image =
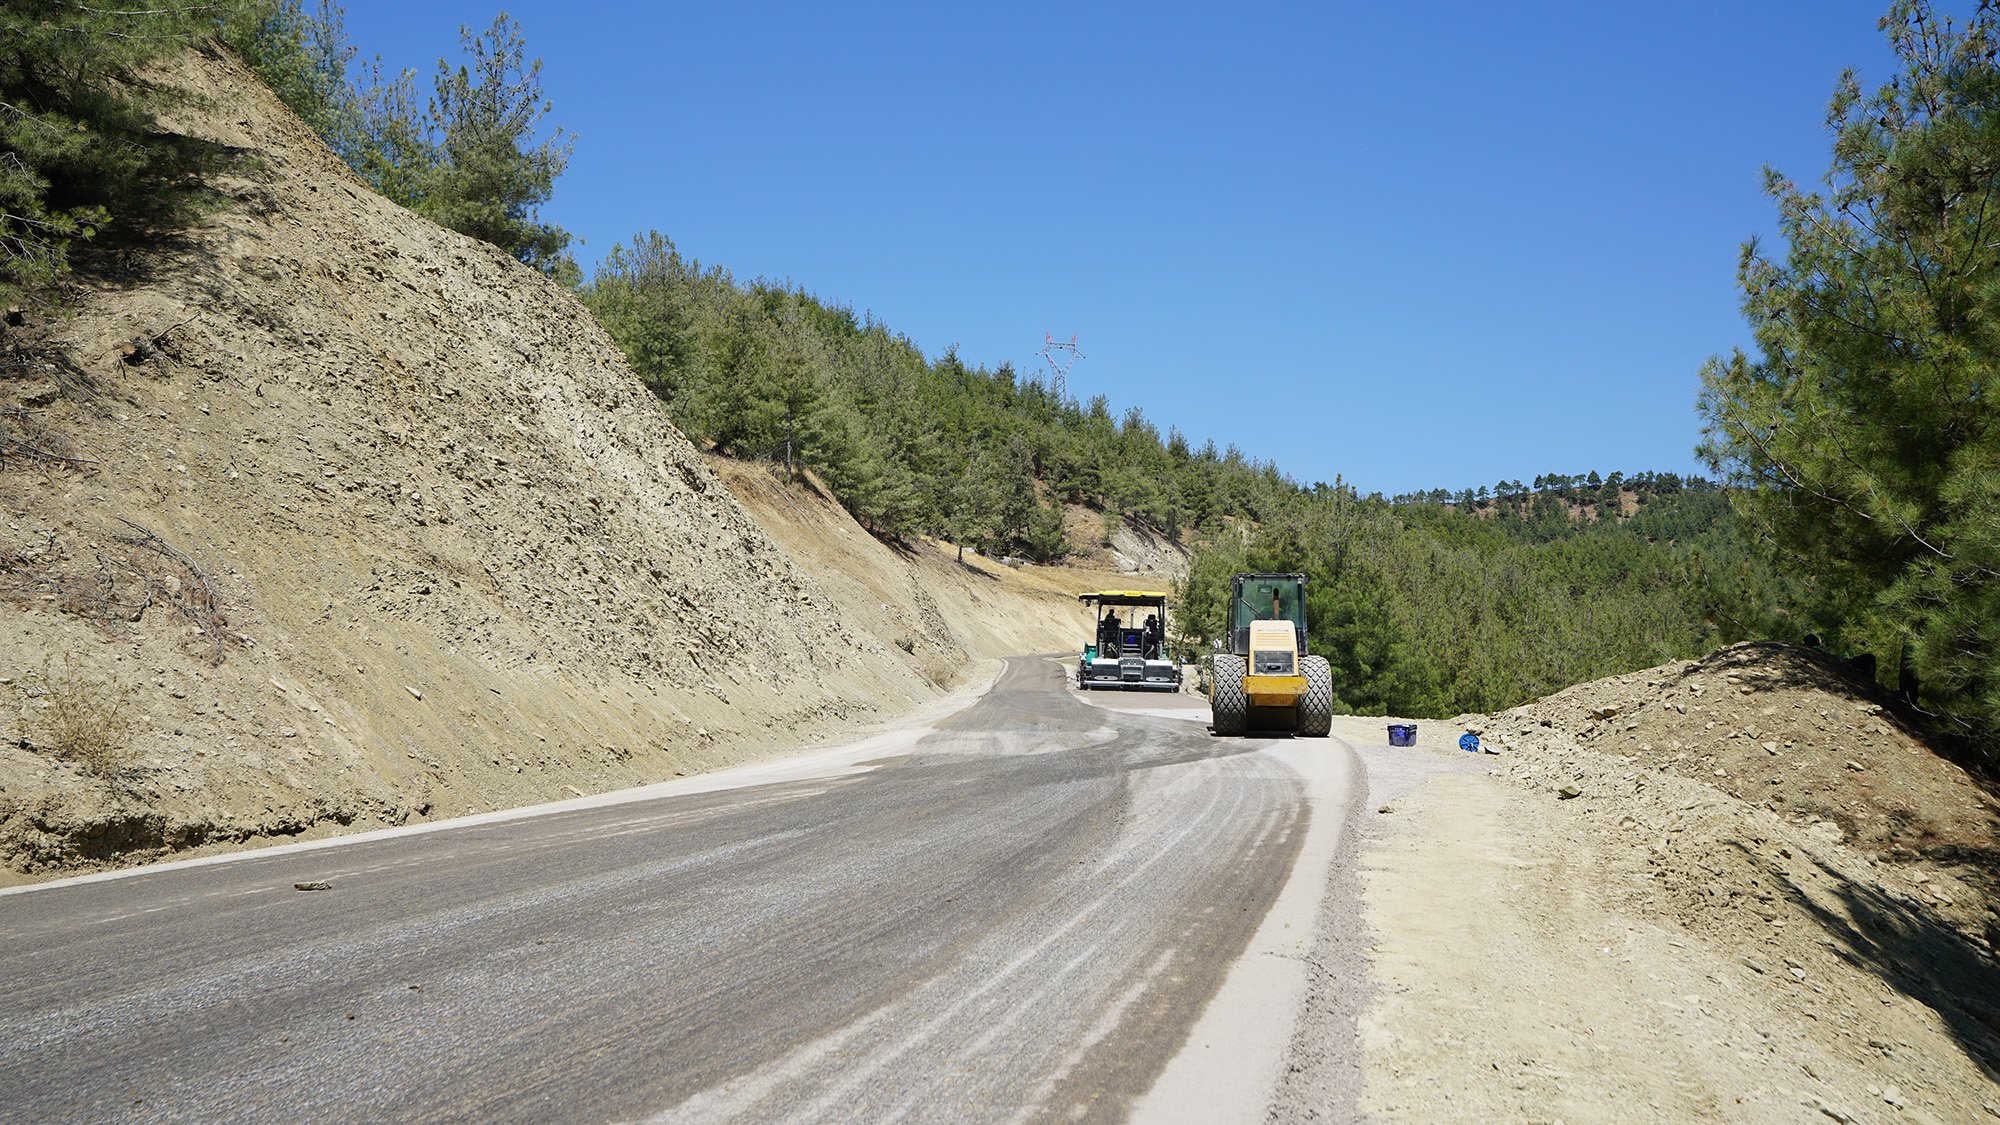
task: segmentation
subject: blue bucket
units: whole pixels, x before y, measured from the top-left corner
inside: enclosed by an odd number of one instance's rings
[[[1413,724],[1390,724],[1387,728],[1390,746],[1409,747],[1414,745],[1417,727]]]
[[[1461,737],[1459,744],[1463,751],[1476,753],[1481,749],[1478,735],[1468,732]]]

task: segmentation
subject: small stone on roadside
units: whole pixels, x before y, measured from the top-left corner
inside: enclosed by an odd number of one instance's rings
[[[1576,798],[1582,795],[1579,787],[1573,784],[1561,787],[1558,791],[1559,798],[1567,800]]]

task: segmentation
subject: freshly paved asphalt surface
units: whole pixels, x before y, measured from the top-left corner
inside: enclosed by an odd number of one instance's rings
[[[399,1122],[436,1121],[1120,1121],[1167,1065],[1283,886],[1309,821],[1300,774],[1254,741],[1213,739],[1199,723],[1079,704],[1051,659],[1017,658],[988,693],[868,771],[591,808],[0,896],[0,1121]]]

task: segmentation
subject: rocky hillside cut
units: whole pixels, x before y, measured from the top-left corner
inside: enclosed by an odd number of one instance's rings
[[[968,654],[943,623],[892,623],[896,637],[862,627],[775,543],[659,409],[606,336],[571,295],[491,246],[442,229],[375,196],[231,56],[190,57],[171,77],[200,99],[168,126],[234,149],[241,169],[214,184],[231,202],[197,228],[125,256],[83,292],[72,317],[10,326],[0,406],[0,861],[19,873],[44,873],[198,847],[363,827],[559,798],[707,768],[908,708],[964,674]],[[76,701],[134,731],[114,764],[95,766],[53,720]]]

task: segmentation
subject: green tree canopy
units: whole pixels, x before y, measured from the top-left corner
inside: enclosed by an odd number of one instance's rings
[[[612,249],[579,293],[685,432],[731,454],[811,468],[866,525],[889,536],[924,531],[979,550],[1054,560],[1069,551],[1062,502],[1081,503],[1172,535],[1185,529],[1214,530],[1228,516],[1275,509],[1298,486],[1272,465],[1249,462],[1237,451],[1193,450],[1178,432],[1165,438],[1138,408],[1117,414],[1101,395],[1086,405],[1060,397],[1040,378],[1022,378],[1008,363],[992,369],[966,363],[951,346],[933,360],[872,317],[814,297],[787,283],[736,283],[726,271],[686,259],[656,230]]]
[[[161,0],[134,0],[103,8],[58,0],[0,0],[0,298],[50,294],[69,272],[71,246],[109,231],[137,232],[149,225],[184,219],[203,194],[196,173],[215,153],[211,147],[158,130],[153,113],[173,95],[146,79],[145,66],[207,36],[214,26],[203,18],[221,10]]]
[[[427,117],[437,156],[421,185],[418,211],[438,223],[503,248],[523,262],[552,273],[572,237],[558,226],[540,220],[536,210],[552,197],[554,180],[565,170],[572,145],[560,128],[552,138],[534,144],[535,125],[551,108],[540,87],[541,60],[527,61],[519,24],[502,11],[483,35],[474,36],[468,27],[461,27],[461,46],[472,62],[453,67],[441,60]]]
[[[1996,18],[1987,6],[1961,27],[1939,18],[1927,1],[1903,0],[1881,21],[1902,68],[1889,82],[1866,96],[1852,70],[1843,76],[1829,109],[1833,161],[1820,190],[1809,190],[1767,169],[1767,190],[1777,205],[1786,252],[1774,260],[1753,241],[1743,248],[1738,281],[1760,355],[1714,358],[1703,368],[1699,408],[1706,422],[1700,454],[1727,478],[1749,526],[1812,585],[1815,598],[1846,628],[1850,647],[1872,643],[1891,667],[1897,655],[1923,680],[1927,699],[1991,731],[2000,722],[2000,403],[1993,384],[2000,352],[2000,193],[2000,70],[1995,70]]]
[[[1340,479],[1282,502],[1260,525],[1198,541],[1185,580],[1177,586],[1175,631],[1198,648],[1224,637],[1228,576],[1239,571],[1302,572],[1308,575],[1309,648],[1331,662],[1337,710],[1437,717],[1504,708],[1582,681],[1694,655],[1764,624],[1729,601],[1734,620],[1715,613],[1719,594],[1750,600],[1780,596],[1763,561],[1743,549],[1730,527],[1726,500],[1705,488],[1660,493],[1652,512],[1629,520],[1589,518],[1581,508],[1572,514],[1549,496],[1517,513],[1466,502],[1472,490],[1440,491],[1452,504],[1425,498],[1396,503],[1358,495]],[[1731,585],[1721,590],[1709,575],[1725,574]]]
[[[351,128],[351,95],[347,83],[347,68],[356,53],[345,34],[342,9],[325,0],[309,11],[302,0],[237,0],[221,17],[221,37],[307,125],[339,151],[342,138]]]
[[[414,70],[385,74],[379,57],[350,79],[347,68],[356,52],[345,37],[341,8],[326,0],[309,12],[303,0],[222,0],[212,9],[186,9],[220,13],[221,35],[280,97],[381,195],[446,227],[496,245],[526,264],[565,281],[581,280],[567,253],[570,233],[538,216],[569,161],[573,140],[561,129],[538,141],[537,128],[551,108],[540,83],[541,60],[529,60],[519,23],[502,11],[482,35],[461,26],[461,45],[467,60],[455,66],[440,58],[428,103],[420,101]]]

